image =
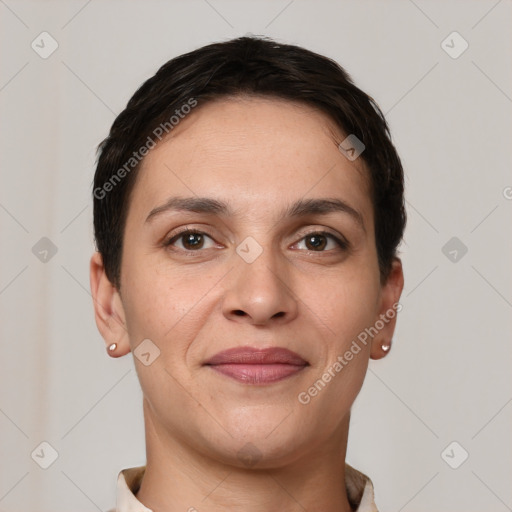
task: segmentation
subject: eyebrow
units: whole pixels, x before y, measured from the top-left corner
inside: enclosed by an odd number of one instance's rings
[[[301,198],[284,209],[281,214],[280,218],[289,218],[300,217],[315,214],[325,215],[331,213],[341,212],[349,215],[366,231],[363,218],[361,213],[345,202],[337,198],[315,198],[305,199]],[[172,211],[179,211],[199,213],[229,216],[234,216],[234,211],[226,202],[212,198],[202,197],[171,197],[163,204],[151,210],[145,221],[146,223],[165,212]]]

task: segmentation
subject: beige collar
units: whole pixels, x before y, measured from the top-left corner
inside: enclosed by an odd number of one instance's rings
[[[152,512],[152,510],[144,506],[135,496],[138,491],[147,466],[139,466],[125,469],[119,472],[117,483],[117,503],[116,508],[108,512]],[[351,506],[355,512],[378,512],[374,499],[374,490],[372,482],[369,477],[354,468],[346,463],[345,466],[345,480],[348,499]]]

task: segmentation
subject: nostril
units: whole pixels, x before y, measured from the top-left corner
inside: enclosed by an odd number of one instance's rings
[[[235,310],[234,313],[235,315],[240,316],[244,316],[246,313],[244,311],[240,310]]]

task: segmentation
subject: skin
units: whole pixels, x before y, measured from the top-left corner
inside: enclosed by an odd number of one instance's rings
[[[118,343],[113,357],[125,356],[147,338],[159,348],[161,354],[147,367],[136,356],[134,360],[144,397],[143,404],[146,432],[147,467],[137,499],[155,512],[190,510],[289,511],[301,510],[350,511],[344,483],[350,409],[361,388],[370,358],[378,359],[386,355],[380,344],[392,340],[396,315],[379,332],[306,406],[298,401],[298,394],[308,389],[351,345],[353,340],[397,303],[403,288],[402,263],[396,258],[386,283],[380,281],[367,171],[361,158],[351,162],[336,147],[345,137],[326,115],[307,106],[282,100],[255,97],[222,99],[198,107],[146,156],[134,187],[126,223],[119,291],[106,278],[100,254],[91,256],[91,284],[97,325],[107,345]],[[292,377],[266,385],[246,385],[216,372],[202,364],[219,351],[240,346],[289,348],[310,364]],[[146,222],[147,214],[173,196],[214,198],[229,203],[234,215],[168,211]],[[346,212],[316,213],[296,218],[282,218],[281,211],[297,199],[338,198],[360,213],[364,226]],[[264,251],[249,264],[235,250],[250,235]],[[183,237],[166,247],[165,242],[186,226],[207,234],[193,247]],[[320,248],[308,235],[324,230],[348,241],[348,248],[340,248],[333,238],[320,238]],[[238,455],[253,452],[257,464],[251,466]]]

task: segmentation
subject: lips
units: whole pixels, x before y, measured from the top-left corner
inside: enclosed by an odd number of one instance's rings
[[[236,347],[218,353],[204,363],[213,370],[246,384],[265,384],[282,380],[299,372],[310,364],[294,352],[284,348],[257,349],[250,347]]]

